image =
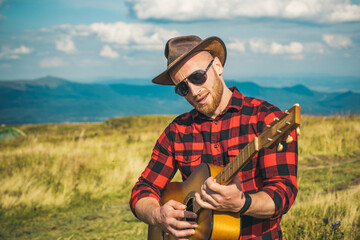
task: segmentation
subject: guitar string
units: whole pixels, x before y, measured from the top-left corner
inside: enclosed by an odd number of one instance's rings
[[[252,146],[250,145],[246,145],[241,151],[242,157],[243,160],[246,157],[244,155],[246,154],[245,151],[249,152],[250,149],[250,151],[252,150],[251,148]],[[226,171],[227,170],[223,171],[226,167],[215,177],[215,179],[219,176],[220,183],[219,184],[223,185],[222,177],[220,177],[224,174],[226,179]],[[243,161],[240,156],[238,159],[236,155],[235,158],[228,164],[235,164],[234,161],[234,160],[238,162],[240,161],[241,162],[237,164],[240,165]],[[195,199],[193,197],[193,202],[188,206],[187,206],[186,210],[193,208],[194,204],[193,203]],[[240,170],[242,169],[238,169],[239,170],[235,172],[241,171]],[[253,142],[251,140],[251,142],[249,144]],[[235,173],[230,174],[232,175]],[[193,210],[192,212],[194,212]],[[249,154],[248,155],[249,157]]]

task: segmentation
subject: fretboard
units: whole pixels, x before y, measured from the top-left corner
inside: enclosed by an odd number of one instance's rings
[[[256,136],[251,142],[247,144],[245,148],[243,148],[239,154],[228,164],[224,167],[222,171],[215,177],[217,183],[224,185],[228,184],[237,173],[246,165],[259,150],[258,138]]]

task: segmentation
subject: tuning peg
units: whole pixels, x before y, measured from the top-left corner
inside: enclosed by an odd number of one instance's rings
[[[297,135],[300,136],[301,135],[300,131],[300,127],[297,127],[296,130]]]
[[[293,137],[290,135],[289,134],[286,140],[286,143],[290,143],[293,142]]]
[[[277,151],[280,152],[283,150],[283,146],[280,142],[277,148]]]

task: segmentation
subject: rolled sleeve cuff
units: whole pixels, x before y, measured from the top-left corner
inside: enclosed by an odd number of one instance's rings
[[[144,190],[135,196],[131,198],[130,203],[130,207],[133,214],[137,217],[136,215],[135,208],[136,203],[141,199],[147,197],[151,197],[158,201],[160,204],[160,196],[157,194],[153,192],[146,190]]]
[[[276,189],[276,187],[265,187],[261,190],[263,191],[269,195],[273,200],[275,205],[275,212],[272,218],[269,219],[273,220],[276,219],[280,217],[287,212],[290,208],[295,199],[296,193],[297,192],[292,193],[292,192],[288,194],[287,192],[282,190]],[[291,196],[288,195],[290,194]]]

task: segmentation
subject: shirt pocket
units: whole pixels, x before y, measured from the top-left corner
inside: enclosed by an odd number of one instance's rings
[[[179,167],[179,169],[182,174],[183,178],[187,179],[186,178],[191,175],[191,174],[194,170],[201,162],[201,155],[191,155],[187,156],[181,155],[175,155],[175,159]]]

